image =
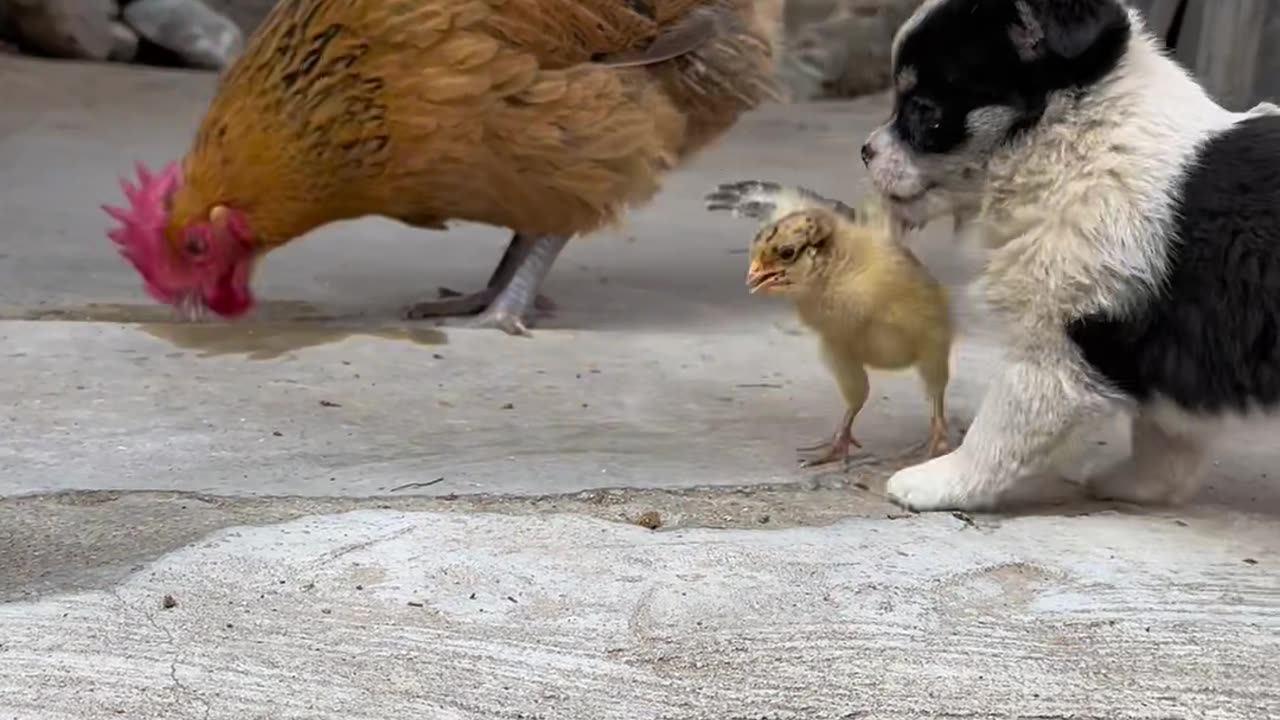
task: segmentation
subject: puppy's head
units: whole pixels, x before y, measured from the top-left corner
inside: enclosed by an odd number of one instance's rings
[[[893,49],[894,101],[892,117],[870,135],[861,153],[875,186],[890,200],[891,209],[901,222],[917,227],[938,216],[959,211],[966,199],[977,194],[986,162],[999,148],[1042,121],[1052,96],[1065,92],[1085,92],[1113,71],[1125,53],[1131,33],[1128,11],[1119,0],[926,0],[898,32]]]

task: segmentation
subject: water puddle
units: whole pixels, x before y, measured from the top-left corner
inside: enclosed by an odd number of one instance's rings
[[[251,316],[234,322],[215,320],[200,322],[175,321],[169,308],[159,304],[94,304],[27,309],[15,315],[19,319],[34,321],[68,321],[113,323],[134,325],[147,334],[186,350],[198,352],[202,357],[243,355],[252,360],[273,359],[301,349],[338,342],[350,337],[362,336],[409,342],[425,346],[446,345],[448,336],[438,328],[409,323],[378,323],[355,315],[343,317],[325,314],[307,303],[282,301],[260,303]]]

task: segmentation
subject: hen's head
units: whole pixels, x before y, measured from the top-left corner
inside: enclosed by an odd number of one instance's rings
[[[206,308],[221,316],[236,317],[248,311],[255,304],[249,283],[254,261],[258,255],[248,221],[242,213],[222,205],[215,206],[204,215],[187,219],[171,217],[174,197],[182,185],[180,168],[172,163],[156,175],[139,163],[137,186],[122,178],[121,185],[129,205],[127,209],[103,205],[103,210],[122,224],[107,233],[120,252],[141,273],[147,293],[157,301],[172,305],[189,318],[197,316]]]

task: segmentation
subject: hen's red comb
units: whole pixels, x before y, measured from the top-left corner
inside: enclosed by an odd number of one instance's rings
[[[107,232],[108,236],[116,245],[121,255],[129,261],[143,277],[148,293],[159,302],[172,303],[180,299],[182,292],[174,282],[181,275],[174,266],[174,259],[167,244],[164,233],[168,217],[170,197],[180,184],[180,171],[177,163],[170,163],[158,175],[152,174],[140,161],[136,166],[138,186],[121,177],[120,184],[129,205],[128,209],[104,205],[103,210],[122,225]]]

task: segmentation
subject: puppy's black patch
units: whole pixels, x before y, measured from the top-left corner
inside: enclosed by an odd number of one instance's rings
[[[1073,324],[1067,330],[1088,363],[1117,389],[1143,402],[1159,394],[1188,410],[1209,413],[1246,410],[1255,405],[1275,407],[1280,401],[1280,116],[1252,118],[1205,142],[1184,181],[1176,238],[1171,236],[1171,264],[1166,289],[1136,317],[1128,319],[1092,317]]]
[[[1131,31],[1126,10],[1117,0],[949,0],[933,8],[902,39],[895,62],[895,73],[907,69],[914,73],[917,82],[895,99],[893,126],[899,137],[919,153],[947,153],[967,141],[966,117],[975,109],[991,106],[1013,107],[1019,120],[1011,130],[1016,131],[1033,125],[1043,112],[1050,92],[1090,86],[1113,70],[1126,50]],[[1033,19],[1030,28],[1018,9],[1021,3]]]

